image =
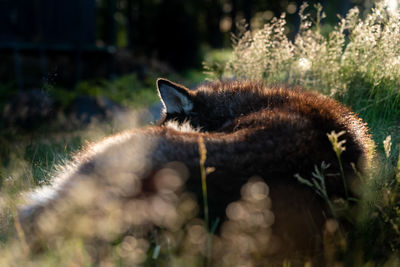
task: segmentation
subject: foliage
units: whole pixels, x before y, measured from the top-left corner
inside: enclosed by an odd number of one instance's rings
[[[149,80],[141,81],[137,78],[135,74],[131,74],[123,76],[111,81],[104,79],[99,79],[79,82],[73,90],[69,90],[49,85],[44,88],[54,97],[56,101],[61,103],[64,106],[68,106],[74,98],[80,95],[99,96],[104,96],[127,107],[142,107],[147,106],[157,101],[157,95],[152,85]]]
[[[379,140],[383,139],[388,133],[384,133],[375,128],[397,128],[400,115],[400,59],[400,22],[398,13],[386,10],[384,1],[380,1],[365,19],[361,19],[357,8],[351,9],[345,18],[341,18],[339,22],[329,34],[325,35],[321,33],[321,22],[325,17],[321,5],[316,5],[317,14],[315,18],[304,12],[308,5],[303,5],[300,10],[300,28],[294,42],[291,42],[285,34],[286,21],[284,13],[280,18],[275,18],[261,29],[252,31],[243,31],[234,40],[232,59],[226,64],[222,71],[219,69],[214,76],[221,76],[262,80],[267,84],[286,83],[316,90],[333,97],[350,106],[368,122]]]
[[[208,76],[210,78],[214,80],[219,79],[223,76],[224,72],[224,67],[231,58],[232,52],[233,51],[229,50],[224,49],[222,50],[213,50],[208,53],[207,54],[203,62],[203,65],[205,72]]]

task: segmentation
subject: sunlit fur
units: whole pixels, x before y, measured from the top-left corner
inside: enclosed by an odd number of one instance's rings
[[[127,131],[90,146],[77,155],[65,172],[61,171],[55,180],[63,180],[56,186],[36,194],[36,199],[20,209],[19,218],[22,228],[31,241],[41,231],[38,226],[38,217],[46,210],[57,210],[59,206],[68,201],[80,187],[81,182],[96,184],[98,197],[105,195],[124,203],[136,198],[146,196],[157,190],[154,181],[154,174],[170,162],[181,162],[188,168],[190,176],[186,182],[186,189],[195,193],[201,200],[201,191],[198,143],[199,137],[203,138],[207,151],[206,167],[215,167],[214,171],[207,176],[210,217],[212,221],[218,218],[224,219],[227,205],[240,198],[240,188],[253,176],[261,177],[268,186],[274,217],[272,228],[277,254],[287,255],[291,253],[300,252],[310,255],[321,249],[322,243],[321,239],[324,222],[331,214],[325,203],[312,189],[297,181],[294,175],[299,174],[306,179],[311,179],[314,168],[324,162],[331,164],[326,181],[327,190],[330,197],[344,197],[343,183],[339,173],[338,160],[326,135],[332,131],[346,131],[342,138],[346,140],[346,148],[341,157],[348,187],[357,191],[357,178],[350,163],[354,163],[361,172],[368,160],[371,141],[364,123],[346,107],[331,99],[313,92],[305,92],[300,88],[266,87],[260,83],[241,81],[217,82],[201,84],[195,92],[168,81],[161,80],[185,93],[193,105],[191,111],[182,109],[182,113],[164,114],[159,126],[152,126]],[[54,192],[47,197],[42,195],[48,192]]]

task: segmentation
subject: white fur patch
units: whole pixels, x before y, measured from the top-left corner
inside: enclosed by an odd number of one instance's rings
[[[201,129],[199,128],[193,128],[188,121],[184,122],[181,124],[180,124],[176,121],[169,121],[165,123],[165,127],[176,130],[177,131],[191,133],[196,133],[201,132]]]

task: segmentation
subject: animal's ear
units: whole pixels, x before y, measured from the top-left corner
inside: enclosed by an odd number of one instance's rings
[[[167,113],[182,113],[180,112],[188,113],[192,110],[193,106],[192,99],[193,95],[190,90],[183,86],[172,82],[166,79],[160,78],[157,81],[157,86],[159,95],[163,103]]]

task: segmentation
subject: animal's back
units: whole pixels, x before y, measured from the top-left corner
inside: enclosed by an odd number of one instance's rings
[[[173,108],[182,112],[168,114],[169,107],[167,103],[165,121],[176,121],[183,124],[188,123],[205,133],[189,133],[172,132],[171,140],[181,135],[194,144],[199,135],[204,136],[207,150],[206,165],[216,168],[207,179],[212,217],[223,217],[226,206],[240,197],[240,189],[251,176],[261,177],[269,186],[273,212],[276,220],[273,227],[274,231],[281,239],[283,252],[301,250],[309,252],[321,247],[323,226],[327,218],[332,215],[325,202],[314,190],[298,181],[295,177],[296,173],[309,181],[316,167],[320,169],[323,162],[330,165],[325,174],[326,189],[330,197],[350,197],[357,189],[357,177],[354,172],[354,166],[362,173],[369,159],[372,143],[366,126],[354,113],[336,101],[316,93],[304,91],[300,88],[280,87],[268,88],[259,83],[236,81],[232,82],[218,82],[201,86],[197,91],[188,92],[188,99],[192,104],[189,110]],[[187,187],[201,196],[198,159],[194,154],[187,158],[181,157],[174,158],[188,165],[193,178]],[[344,185],[337,156],[327,135],[333,131],[337,133],[345,131],[339,140],[346,140],[346,148],[341,155],[341,161],[346,180]],[[187,154],[188,149],[184,149],[182,153]],[[182,151],[183,147],[178,147],[177,151]],[[344,190],[348,188],[348,196]]]
[[[347,108],[336,101],[316,93],[303,91],[299,88],[282,87],[268,88],[259,83],[235,81],[233,82],[217,82],[200,86],[195,92],[187,91],[188,97],[186,103],[191,103],[189,111],[181,107],[168,107],[170,103],[166,102],[166,113],[162,125],[172,120],[180,124],[189,124],[201,132],[191,134],[195,136],[202,135],[211,140],[215,140],[215,144],[211,144],[207,147],[210,158],[214,154],[218,155],[227,151],[226,156],[208,160],[211,165],[229,159],[227,162],[232,162],[230,169],[241,168],[247,170],[249,174],[288,173],[281,178],[292,179],[294,174],[298,173],[305,176],[310,176],[315,165],[320,166],[323,161],[332,165],[331,170],[336,173],[339,169],[337,157],[327,136],[332,131],[345,133],[339,138],[346,141],[346,150],[342,153],[341,157],[345,171],[349,174],[353,169],[351,162],[362,171],[370,155],[371,141],[367,128],[363,122]],[[332,185],[328,188],[332,194],[343,195],[339,179],[329,179]],[[191,136],[186,133],[177,132],[173,135]],[[239,140],[231,147],[228,140]],[[179,101],[172,104],[179,106]]]

